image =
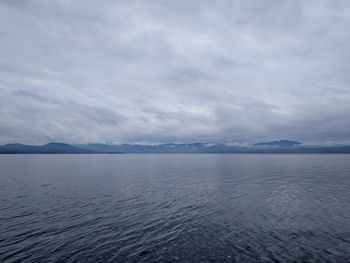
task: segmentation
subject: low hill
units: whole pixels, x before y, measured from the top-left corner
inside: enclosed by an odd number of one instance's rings
[[[95,153],[97,152],[93,151],[76,147],[68,144],[60,143],[50,143],[45,145],[39,146],[31,145],[27,145],[15,143],[16,144],[8,144],[1,146],[0,147],[0,153],[5,154],[18,154],[16,153],[25,154],[84,154]]]

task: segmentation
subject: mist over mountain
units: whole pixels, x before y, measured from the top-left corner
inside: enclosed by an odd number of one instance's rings
[[[290,147],[304,144],[302,143],[297,141],[283,140],[279,140],[277,141],[266,142],[258,143],[254,144],[254,146],[268,146],[285,147]]]
[[[257,143],[249,146],[235,145],[220,143],[202,143],[198,142],[194,143],[169,143],[153,145],[131,144],[122,144],[118,145],[93,143],[89,144],[80,144],[72,145],[61,143],[51,143],[40,146],[20,144],[8,144],[0,146],[0,154],[102,154],[135,153],[248,153],[246,154],[253,153],[261,154],[268,153],[322,153],[350,153],[350,145],[327,146],[305,145],[300,142],[288,140],[276,140],[278,141],[264,142]]]
[[[113,145],[107,144],[80,144],[75,146],[89,150],[105,152],[113,152],[118,151],[116,152],[135,153],[194,153],[215,152],[219,152],[226,148],[226,144],[206,143],[190,143],[186,144],[176,143],[168,143],[164,144],[152,145],[130,144]]]
[[[82,144],[76,145],[77,147],[94,151],[110,153],[114,152],[135,153],[350,153],[350,146],[320,146],[304,145],[300,142],[287,140],[280,140],[266,143],[258,143],[251,146],[246,146],[234,145],[219,143],[190,143],[186,144],[176,143],[171,143],[155,145],[127,144],[114,145],[108,144]]]

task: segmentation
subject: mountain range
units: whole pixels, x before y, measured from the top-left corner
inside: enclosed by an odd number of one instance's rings
[[[0,154],[85,154],[98,153],[94,151],[77,147],[76,147],[72,145],[61,143],[49,143],[45,145],[38,146],[32,145],[27,145],[15,143],[13,144],[8,144],[0,146]]]
[[[350,145],[338,146],[315,146],[305,145],[300,142],[288,140],[277,140],[279,141],[263,142],[257,143],[251,146],[232,145],[220,143],[190,143],[186,144],[176,143],[172,143],[153,145],[129,144],[122,144],[118,145],[108,144],[79,144],[73,145],[61,143],[49,143],[41,146],[20,144],[16,143],[12,144],[7,144],[0,146],[0,154],[109,154],[132,153],[301,153],[350,153]]]

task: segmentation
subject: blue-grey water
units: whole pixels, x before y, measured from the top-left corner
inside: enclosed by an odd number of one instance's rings
[[[170,154],[126,154],[122,155],[0,155],[0,262],[195,262],[350,262],[350,155],[288,155]]]

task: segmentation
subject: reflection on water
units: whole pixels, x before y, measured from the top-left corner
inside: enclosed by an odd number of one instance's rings
[[[347,262],[350,258],[350,155],[243,155],[185,154],[141,155],[0,155],[0,262],[275,262]]]

